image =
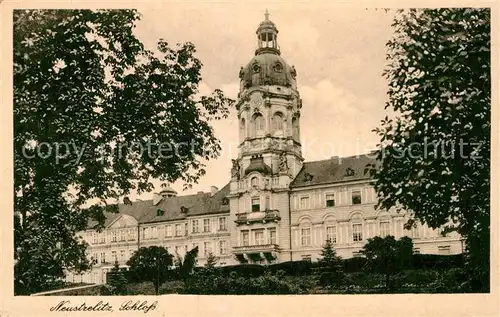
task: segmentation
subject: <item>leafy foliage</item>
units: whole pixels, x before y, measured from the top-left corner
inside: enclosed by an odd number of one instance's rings
[[[227,117],[232,100],[227,99],[219,89],[211,95],[197,98],[202,62],[195,57],[195,48],[192,42],[171,46],[163,40],[159,41],[155,51],[147,50],[133,32],[140,15],[134,10],[15,10],[13,15],[14,77],[14,183],[16,283],[16,293],[35,291],[47,281],[63,277],[63,268],[78,270],[88,269],[89,263],[85,259],[85,246],[81,239],[74,237],[75,233],[86,227],[89,216],[99,221],[98,229],[105,221],[104,212],[117,212],[117,206],[106,202],[116,201],[134,191],[141,193],[153,190],[152,178],[172,182],[180,178],[189,186],[205,174],[203,160],[219,157],[221,147],[210,125],[211,121]]]
[[[207,257],[206,262],[204,266],[205,268],[210,269],[214,268],[217,265],[218,261],[218,257],[217,257],[211,252],[210,252]]]
[[[399,240],[397,240],[392,236],[381,237],[377,236],[369,239],[360,252],[365,256],[367,260],[365,268],[368,270],[384,274],[386,279],[386,288],[392,288],[390,276],[407,268],[411,265],[413,249],[412,239],[405,237]]]
[[[152,246],[148,247],[142,247],[134,253],[127,263],[130,269],[139,280],[152,282],[154,285],[156,294],[158,294],[159,286],[167,280],[171,275],[170,268],[173,264],[173,257],[166,248],[158,246]]]
[[[197,246],[186,253],[183,258],[179,255],[176,256],[175,264],[178,275],[182,278],[184,282],[187,282],[187,280],[191,275],[197,263],[197,259],[198,253],[199,250]]]
[[[395,36],[387,43],[389,63],[385,71],[385,76],[389,82],[389,100],[386,106],[395,112],[395,118],[386,117],[376,130],[381,140],[381,148],[378,152],[380,168],[373,171],[380,207],[387,209],[393,208],[408,210],[417,219],[433,228],[445,227],[445,231],[456,231],[465,238],[470,267],[478,270],[474,278],[478,283],[478,290],[485,291],[489,290],[490,182],[491,80],[490,75],[490,9],[453,8],[435,10],[419,9],[399,11],[394,20]],[[411,220],[407,225],[414,225]]]
[[[126,287],[128,283],[128,281],[123,272],[119,267],[118,263],[115,263],[115,265],[107,275],[107,283],[110,287],[111,288],[110,292],[115,295],[127,295],[127,289]]]

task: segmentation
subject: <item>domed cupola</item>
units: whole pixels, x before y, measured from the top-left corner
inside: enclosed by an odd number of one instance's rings
[[[239,76],[241,80],[241,86],[242,90],[257,86],[268,85],[275,85],[296,88],[295,78],[296,74],[295,68],[287,64],[281,55],[277,41],[278,30],[273,22],[269,20],[269,15],[266,9],[265,20],[260,23],[256,31],[258,43],[254,58],[244,67],[241,68]]]

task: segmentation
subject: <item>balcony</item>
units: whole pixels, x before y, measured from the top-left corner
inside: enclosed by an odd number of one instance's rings
[[[259,211],[247,213],[240,213],[236,214],[236,218],[235,222],[239,225],[244,224],[249,224],[259,222],[263,223],[270,222],[277,222],[281,219],[279,215],[279,210],[265,210],[263,211]]]
[[[238,261],[241,263],[259,263],[261,264],[266,262],[270,265],[277,258],[279,251],[278,245],[274,244],[267,244],[265,245],[255,245],[239,246],[233,247],[233,253]]]

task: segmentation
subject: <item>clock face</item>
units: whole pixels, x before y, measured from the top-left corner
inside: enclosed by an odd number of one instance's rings
[[[253,94],[251,97],[251,103],[254,107],[258,107],[262,105],[263,104],[263,100],[260,94]]]

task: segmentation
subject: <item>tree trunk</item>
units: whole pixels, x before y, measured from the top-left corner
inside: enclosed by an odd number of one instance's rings
[[[159,293],[159,285],[156,281],[154,282],[153,282],[155,290],[155,294],[158,295]]]

